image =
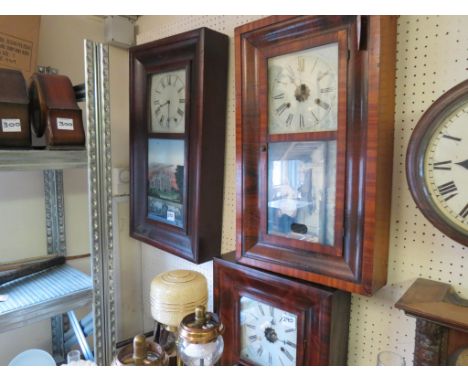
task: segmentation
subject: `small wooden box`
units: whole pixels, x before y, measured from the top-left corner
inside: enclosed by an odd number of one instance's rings
[[[29,91],[30,103],[30,115],[33,134],[32,141],[34,147],[40,147],[59,148],[63,147],[70,148],[70,146],[77,147],[84,147],[85,143],[85,136],[82,119],[82,113],[76,101],[75,95],[71,81],[68,77],[61,75],[36,73],[32,76],[32,80]]]
[[[0,69],[0,147],[29,147],[31,144],[31,137],[28,112],[28,100],[25,80],[21,71],[8,69]]]

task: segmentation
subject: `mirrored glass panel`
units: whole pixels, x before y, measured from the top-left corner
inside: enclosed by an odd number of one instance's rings
[[[270,143],[268,150],[268,234],[327,245],[333,245],[334,239],[335,203],[336,185],[336,141],[310,141],[308,142],[286,142]]]

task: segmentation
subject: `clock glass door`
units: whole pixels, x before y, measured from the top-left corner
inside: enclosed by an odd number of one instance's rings
[[[242,359],[250,363],[266,366],[291,366],[296,365],[297,323],[297,316],[293,314],[265,303],[246,296],[241,296],[240,301],[240,355]]]
[[[186,208],[187,192],[186,188],[187,180],[187,155],[186,110],[188,110],[187,99],[188,89],[186,85],[188,68],[184,68],[168,71],[163,69],[149,75],[148,120],[147,194],[147,218],[154,223],[164,223],[170,226],[179,228],[186,229],[187,213]]]
[[[267,206],[265,216],[265,241],[290,247],[319,251],[329,254],[338,254],[339,243],[335,243],[336,230],[340,228],[340,217],[336,210],[343,202],[343,195],[337,195],[337,182],[343,183],[344,179],[341,173],[337,178],[337,166],[338,156],[344,158],[345,105],[338,103],[345,94],[346,88],[341,78],[345,74],[343,56],[345,43],[343,35],[332,33],[302,45],[302,49],[286,53],[281,46],[266,53],[268,90],[267,94],[268,120],[264,138],[267,149],[266,170],[266,189],[262,194]]]

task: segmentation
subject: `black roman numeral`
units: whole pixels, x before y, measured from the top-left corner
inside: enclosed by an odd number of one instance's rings
[[[444,166],[452,163],[452,161],[450,160],[447,161],[437,162],[433,164],[434,168],[434,169],[441,170],[451,170],[451,166]]]
[[[274,95],[273,98],[274,99],[283,99],[284,97],[284,93],[279,93],[281,94]]]
[[[460,211],[459,215],[464,219],[467,218],[468,214],[468,204],[466,204],[464,208]]]
[[[168,76],[168,84],[170,87],[171,83],[171,76]]]
[[[450,181],[440,186],[438,186],[439,193],[443,196],[447,195],[447,196],[444,201],[447,201],[457,195],[457,188],[454,182]]]
[[[280,115],[289,107],[287,103],[283,103],[283,104],[279,106],[276,110],[276,112]]]
[[[328,88],[324,88],[320,89],[320,93],[328,93],[334,91],[335,89],[331,87],[326,87]]]
[[[296,348],[296,344],[291,342],[292,341],[286,341],[286,344],[294,348]]]
[[[180,100],[179,98],[179,103],[185,103],[185,99],[181,98]]]
[[[264,317],[265,314],[263,308],[261,304],[258,304],[258,307],[260,312]]]
[[[299,126],[302,130],[305,126],[304,123],[304,118],[302,114],[300,114],[299,125]]]
[[[281,350],[287,357],[290,361],[293,361],[294,357],[284,348],[281,348]]]
[[[331,106],[327,103],[319,99],[316,99],[316,104],[326,110],[328,110],[330,107]]]
[[[263,352],[263,348],[264,347],[260,346],[257,351],[258,358],[259,356],[260,358]]]
[[[161,108],[159,107],[155,109],[155,115],[158,115],[160,112]]]
[[[179,107],[177,110],[177,113],[181,116],[185,115],[184,114],[183,109],[182,111]]]
[[[329,74],[329,72],[327,71],[325,72],[319,72],[318,76],[317,77],[317,81],[319,81]]]
[[[293,119],[294,115],[291,113],[290,113],[287,118],[286,120],[286,124],[287,126],[291,126]]]
[[[463,139],[456,137],[452,136],[445,134],[444,133],[443,137],[449,139],[456,141],[460,141]]]

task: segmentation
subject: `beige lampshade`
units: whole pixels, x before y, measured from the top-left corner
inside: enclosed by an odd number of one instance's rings
[[[197,306],[202,305],[206,307],[208,298],[207,279],[200,273],[195,271],[185,270],[174,270],[159,274],[152,280],[151,285],[150,297],[151,303],[151,311],[153,319],[162,324],[173,327],[177,327],[185,316],[194,312]]]

